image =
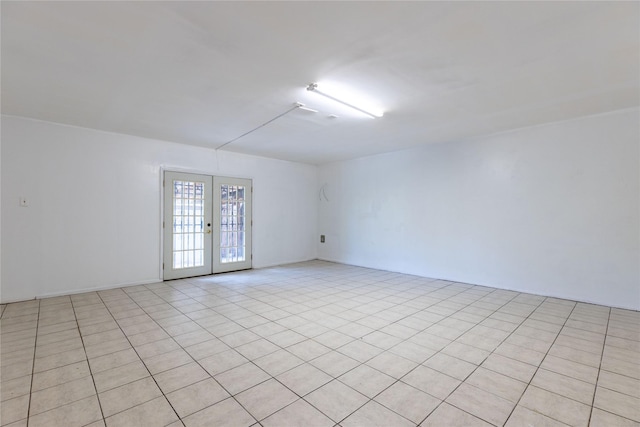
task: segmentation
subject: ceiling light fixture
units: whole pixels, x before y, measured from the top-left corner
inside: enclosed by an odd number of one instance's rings
[[[320,111],[306,107],[305,104],[298,102],[294,103],[294,104],[298,109],[314,113],[318,113]]]
[[[339,99],[334,96],[324,92],[318,89],[318,83],[312,83],[307,86],[306,90],[316,93],[334,101],[351,108],[367,115],[371,117],[376,118],[382,117],[384,113],[381,111],[376,111],[375,109],[367,107],[359,107],[349,102]]]

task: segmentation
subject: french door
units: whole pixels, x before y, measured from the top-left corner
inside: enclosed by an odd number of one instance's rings
[[[184,173],[170,172],[166,171],[164,178],[164,233],[163,276],[165,280],[252,268],[251,249],[251,203],[252,189],[251,180]]]

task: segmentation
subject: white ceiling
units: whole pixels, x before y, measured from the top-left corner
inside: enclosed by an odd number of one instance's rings
[[[317,164],[431,143],[443,142],[640,105],[640,2],[104,2],[2,2],[1,43],[2,113],[207,147],[217,147],[289,110],[297,100],[321,112],[293,111],[222,149]],[[340,83],[376,101],[386,112],[379,120],[363,117],[305,90],[307,84],[314,81]],[[326,117],[335,112],[337,120]]]

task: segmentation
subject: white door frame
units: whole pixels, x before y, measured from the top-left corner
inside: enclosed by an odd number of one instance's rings
[[[181,169],[169,169],[161,168],[160,181],[161,190],[160,207],[160,257],[161,261],[160,270],[161,280],[171,280],[175,278],[190,277],[252,268],[252,206],[253,186],[252,179],[212,175],[208,172],[204,172]],[[168,173],[177,176],[182,176],[186,179],[206,176],[212,181],[209,209],[212,211],[211,222],[212,233],[205,236],[211,236],[210,243],[219,242],[211,245],[210,267],[205,272],[198,271],[177,277],[171,274],[167,274],[167,264],[173,260],[167,257],[173,249],[172,221],[167,221],[167,204],[173,205],[173,197],[172,190],[166,190],[172,186],[166,178]],[[245,186],[246,190],[244,209],[247,221],[245,228],[245,261],[222,263],[220,256],[221,215],[219,202],[220,183]],[[217,194],[218,199],[214,198]]]
[[[243,270],[252,268],[252,179],[213,176],[213,183],[213,246],[212,269],[213,273]],[[222,186],[236,189],[236,199],[229,202],[235,206],[236,212],[228,211],[225,216],[228,221],[226,225],[229,231],[223,232],[222,203]],[[227,247],[223,244],[224,238],[223,234],[227,234]],[[240,188],[244,189],[240,200],[237,196],[240,192]],[[226,255],[220,253],[225,250],[230,252]],[[241,250],[243,259],[239,259]],[[235,244],[230,242],[235,238]],[[227,194],[230,199],[232,194]]]

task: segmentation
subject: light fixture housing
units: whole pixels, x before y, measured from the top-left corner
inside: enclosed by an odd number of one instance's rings
[[[352,103],[338,98],[332,94],[327,93],[319,89],[317,83],[311,83],[306,87],[307,91],[313,92],[323,96],[329,99],[339,103],[369,116],[373,118],[377,118],[382,117],[384,113],[369,107],[365,107],[357,106]]]
[[[305,106],[305,104],[299,102],[295,102],[294,104],[298,109],[314,113],[318,113],[319,111]]]

